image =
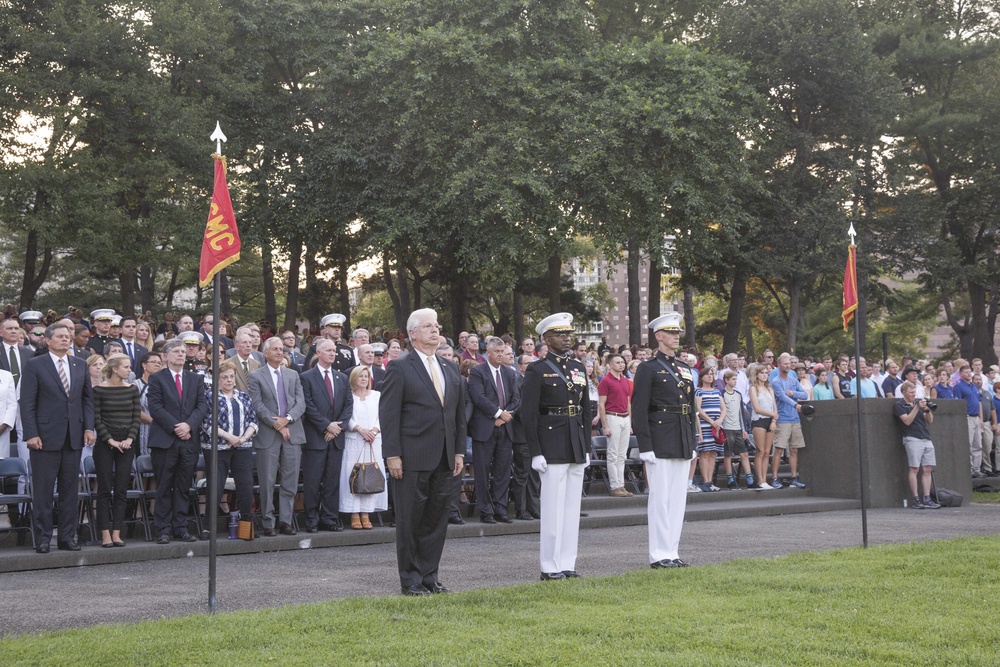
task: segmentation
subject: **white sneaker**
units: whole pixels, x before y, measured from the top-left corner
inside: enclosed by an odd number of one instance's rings
[[[689,481],[687,489],[688,494],[689,493],[696,493],[701,492],[701,489],[691,481]]]
[[[763,490],[770,490],[774,488],[766,482],[760,482],[760,489]]]
[[[720,491],[721,491],[720,487],[715,486],[714,484],[710,484],[710,488],[709,490],[713,492]]]

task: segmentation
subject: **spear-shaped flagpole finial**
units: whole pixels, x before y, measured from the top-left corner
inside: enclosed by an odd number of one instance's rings
[[[848,231],[849,236],[851,245],[855,245],[855,238],[857,234],[853,226],[853,222],[852,222]]]
[[[210,137],[210,139],[215,141],[217,146],[216,153],[221,156],[222,152],[221,145],[222,143],[227,141],[227,138],[221,129],[219,122],[217,120],[217,124],[215,129]]]

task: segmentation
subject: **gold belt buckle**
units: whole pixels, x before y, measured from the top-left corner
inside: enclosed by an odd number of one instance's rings
[[[685,415],[689,414],[690,410],[690,405],[686,403],[681,405],[681,415]]]
[[[575,416],[579,415],[580,406],[573,405],[572,406],[568,406],[567,411],[568,416]]]

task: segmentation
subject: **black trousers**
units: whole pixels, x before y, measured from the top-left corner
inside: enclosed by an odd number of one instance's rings
[[[321,521],[325,524],[332,525],[339,523],[339,506],[340,478],[343,461],[343,450],[339,449],[331,442],[327,448],[322,450],[302,449],[303,497],[306,524],[306,528],[316,528]]]
[[[50,544],[53,530],[53,512],[55,504],[54,491],[58,491],[59,500],[58,507],[58,542],[63,543],[76,542],[79,520],[79,477],[82,449],[72,449],[68,432],[62,449],[52,451],[30,449],[33,517],[36,545]]]
[[[531,459],[528,449],[527,443],[513,443],[513,471],[510,489],[511,500],[516,506],[518,512],[540,513],[540,477],[538,472],[531,468]]]
[[[452,474],[452,468],[443,461],[434,471],[406,471],[405,464],[402,479],[391,479],[396,501],[395,510],[397,558],[401,586],[405,588],[421,584],[429,586],[438,581],[438,568],[447,532],[450,497],[457,480]]]
[[[121,530],[124,524],[124,518],[127,502],[127,492],[131,480],[132,464],[136,451],[132,448],[122,451],[110,446],[107,442],[97,442],[93,449],[93,457],[98,488],[97,499],[97,514],[95,520],[97,530]]]
[[[198,461],[199,451],[196,446],[185,443],[179,444],[175,441],[169,448],[150,448],[152,466],[157,486],[155,493],[154,526],[156,533],[179,536],[188,532],[187,525],[190,502],[190,493],[195,469]]]
[[[242,519],[249,520],[253,505],[253,448],[243,448],[241,449],[227,449],[218,451],[218,469],[215,473],[219,501],[223,497],[226,478],[232,475],[235,485],[236,507],[241,514]],[[206,480],[212,479],[211,450],[203,450],[206,467]],[[208,491],[206,487],[206,500],[208,497]]]
[[[475,473],[476,505],[481,516],[497,514],[506,515],[507,511],[513,453],[511,440],[504,428],[494,428],[492,436],[486,441],[473,441],[473,465]]]

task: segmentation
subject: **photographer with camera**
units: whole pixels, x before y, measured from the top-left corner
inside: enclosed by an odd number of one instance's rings
[[[907,455],[909,470],[908,478],[911,496],[911,508],[916,509],[937,509],[941,506],[932,500],[930,493],[932,472],[936,463],[934,447],[929,435],[928,424],[933,423],[933,412],[937,407],[936,403],[922,398],[916,398],[916,387],[911,381],[904,381],[900,387],[902,398],[895,405],[894,414],[901,421],[903,432],[903,442]],[[925,495],[921,497],[918,491],[918,471],[922,472],[921,480]]]

